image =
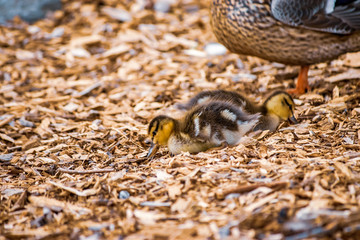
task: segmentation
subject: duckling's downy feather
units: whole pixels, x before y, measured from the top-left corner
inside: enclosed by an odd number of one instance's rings
[[[204,151],[210,148],[225,145],[233,145],[238,144],[242,136],[252,129],[259,120],[260,114],[250,114],[245,112],[240,108],[230,103],[218,101],[210,101],[193,107],[186,115],[183,119],[177,120],[167,116],[159,116],[154,118],[149,125],[148,133],[153,143],[148,155],[150,157],[154,155],[153,149],[157,149],[156,145],[167,145],[169,150],[173,154],[177,154],[183,151],[193,153]]]
[[[177,104],[177,107],[180,109],[188,110],[192,108],[197,105],[210,101],[217,101],[228,102],[231,104],[235,104],[235,105],[243,108],[246,112],[251,113],[256,113],[265,111],[267,110],[260,108],[262,107],[255,104],[254,104],[244,96],[241,94],[233,91],[221,90],[211,90],[207,91],[203,91],[199,93],[194,97],[189,100],[186,104]]]
[[[187,114],[183,123],[182,133],[183,132],[194,138],[198,138],[211,141],[216,143],[219,145],[224,142],[231,145],[237,144],[240,139],[244,134],[252,129],[258,121],[260,114],[248,114],[235,106],[226,102],[212,101],[205,104],[201,104],[195,107]]]
[[[264,102],[265,103],[259,105],[255,104],[245,97],[239,93],[233,91],[219,90],[215,90],[211,91],[205,91],[201,92],[191,99],[186,104],[178,105],[183,109],[190,109],[197,105],[204,104],[213,101],[219,101],[227,103],[243,110],[248,113],[253,114],[258,113],[262,115],[259,118],[257,123],[252,130],[266,130],[275,131],[281,120],[287,120],[290,116],[293,117],[294,113],[294,105],[292,97],[287,93],[283,91],[276,91],[269,95]],[[225,111],[222,112],[222,116],[229,119],[233,116]]]

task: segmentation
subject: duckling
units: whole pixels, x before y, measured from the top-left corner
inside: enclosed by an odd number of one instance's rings
[[[260,113],[261,115],[259,121],[256,125],[253,130],[266,130],[275,131],[280,123],[280,122],[284,120],[288,120],[293,123],[298,123],[294,115],[294,107],[295,105],[293,99],[287,92],[283,91],[276,91],[272,93],[269,97],[267,97],[263,104],[257,105],[252,102],[244,96],[238,93],[233,91],[219,90],[214,90],[212,91],[205,91],[201,92],[194,97],[187,103],[178,105],[178,108],[183,109],[190,109],[196,105],[211,101],[222,101],[230,103],[245,110],[247,113],[253,114]]]
[[[219,101],[213,101],[198,105],[191,109],[183,118],[179,120],[163,115],[157,116],[149,123],[148,134],[152,142],[149,152],[147,156],[153,157],[160,146],[167,145],[169,152],[174,155],[184,152],[197,153],[215,147],[238,144],[243,135],[248,132],[257,124],[260,114],[250,114],[245,112],[233,104]]]

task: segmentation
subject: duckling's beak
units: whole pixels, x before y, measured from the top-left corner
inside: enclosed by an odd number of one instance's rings
[[[159,145],[152,142],[148,153],[147,156],[147,158],[152,158],[157,152],[159,148]]]
[[[288,118],[289,123],[290,122],[296,124],[298,124],[298,122],[294,115]]]

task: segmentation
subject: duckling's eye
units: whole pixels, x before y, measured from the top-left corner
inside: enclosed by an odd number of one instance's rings
[[[154,136],[158,133],[157,132],[155,129],[152,133],[153,137]]]

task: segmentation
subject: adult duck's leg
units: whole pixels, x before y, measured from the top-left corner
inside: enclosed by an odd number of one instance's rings
[[[287,90],[288,93],[298,95],[303,94],[310,89],[308,82],[308,74],[309,66],[301,66],[301,68],[298,77],[296,87],[295,89],[291,89]]]

